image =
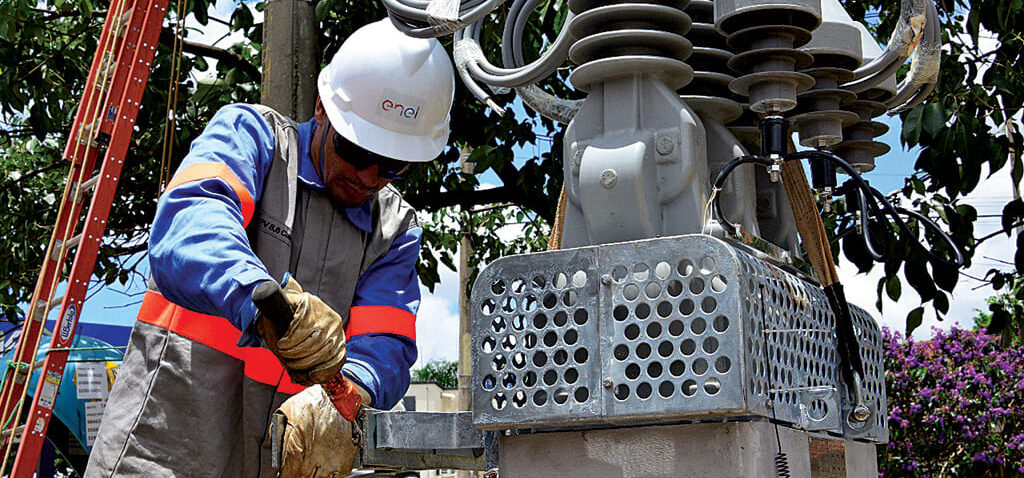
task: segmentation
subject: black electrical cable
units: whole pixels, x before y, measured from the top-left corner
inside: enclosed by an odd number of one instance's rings
[[[915,218],[924,225],[926,229],[930,228],[940,236],[953,250],[957,257],[956,262],[940,261],[948,265],[959,267],[964,261],[961,250],[949,236],[932,220],[928,217],[918,212],[895,206],[895,210],[899,213]]]
[[[896,225],[899,230],[908,237],[917,237],[886,198],[875,190],[864,180],[856,169],[840,157],[828,152],[816,150],[810,150],[791,153],[784,157],[786,161],[816,158],[824,158],[833,162],[847,173],[857,186],[870,195],[871,200],[867,201],[867,205],[878,218],[888,215]],[[962,253],[949,236],[942,232],[937,226],[932,223],[942,236],[944,240],[952,246],[955,257],[952,261],[934,254],[928,247],[918,241],[913,241],[921,251],[934,261],[958,268],[962,266],[964,262]],[[884,209],[885,214],[881,214]]]
[[[929,254],[934,260],[952,267],[959,267],[963,265],[964,259],[960,249],[950,236],[945,233],[937,224],[925,215],[897,206],[892,206],[892,210],[897,214],[905,215],[916,219],[923,224],[926,229],[931,229],[942,238],[952,250],[955,255],[955,259],[951,261],[944,260],[933,254]],[[891,206],[884,194],[871,186],[871,190],[876,200]],[[931,251],[925,247],[919,241],[915,241],[919,246],[927,252]],[[909,231],[909,226],[906,227],[907,231]],[[901,222],[905,223],[901,217]],[[911,230],[910,234],[913,234]]]
[[[856,185],[853,180],[848,180],[835,189],[835,195],[846,195],[847,201],[848,211],[858,211],[857,218],[860,227],[850,227],[848,230],[843,227],[836,228],[841,232],[836,235],[836,241],[854,231],[860,230],[859,235],[867,253],[874,262],[884,262],[886,257],[884,252],[878,252],[871,238],[870,219],[871,217],[868,212],[867,200],[862,189]],[[888,236],[882,236],[884,244],[888,244]],[[889,224],[882,219],[881,224]],[[856,201],[856,204],[850,204],[851,201]]]
[[[860,209],[860,225],[862,241],[866,250],[874,262],[885,262],[886,256],[882,253],[877,252],[871,239],[870,227],[870,219],[867,210],[867,199],[863,190],[858,188],[856,192]],[[885,225],[885,220],[881,222]]]
[[[950,237],[936,223],[925,216],[902,208],[895,208],[884,195],[868,184],[854,167],[841,158],[831,153],[815,150],[788,153],[785,157],[786,161],[816,158],[825,159],[834,163],[851,178],[837,190],[846,190],[851,187],[856,188],[861,214],[861,225],[866,250],[873,260],[880,262],[885,259],[884,254],[878,252],[870,238],[869,214],[884,223],[890,223],[884,219],[887,215],[905,237],[916,237],[900,214],[916,218],[926,227],[936,232],[952,249],[954,256],[952,260],[938,256],[918,240],[911,241],[932,260],[956,268],[962,267],[964,261],[962,251]],[[731,161],[720,171],[713,184],[714,189],[720,191],[731,173],[738,166],[751,163],[769,167],[773,164],[772,160],[759,156],[744,156]],[[721,198],[716,194],[713,200],[713,208],[723,227],[731,233],[735,233],[737,227],[726,218],[721,206]],[[851,180],[853,185],[848,185]]]
[[[770,166],[774,163],[766,158],[758,156],[744,156],[735,159],[726,164],[720,172],[713,183],[713,187],[715,191],[721,191],[727,178],[735,168],[741,165],[750,163],[759,164],[763,166]],[[723,226],[725,228],[732,233],[736,233],[736,228],[725,216],[721,208],[721,199],[719,195],[715,194],[713,200],[713,205],[715,212]]]

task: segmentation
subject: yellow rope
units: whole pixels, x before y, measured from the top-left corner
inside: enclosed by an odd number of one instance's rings
[[[170,165],[173,155],[176,125],[176,113],[178,98],[179,84],[184,36],[184,17],[183,13],[187,10],[188,0],[181,0],[178,4],[176,15],[177,21],[176,32],[172,49],[172,68],[169,80],[165,122],[164,124],[162,153],[160,165],[160,172],[157,189],[158,196],[162,193],[171,176]]]
[[[564,183],[560,193],[554,224],[552,226],[548,243],[548,250],[556,250],[561,248],[565,215],[565,210],[567,206],[567,193]]]

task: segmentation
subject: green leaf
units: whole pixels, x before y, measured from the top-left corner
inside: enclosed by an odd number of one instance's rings
[[[936,284],[939,288],[948,292],[952,292],[959,281],[959,268],[955,267],[936,261],[931,261],[930,263],[932,267],[932,275]]]
[[[910,261],[905,263],[904,270],[904,274],[908,282],[917,292],[921,298],[922,302],[926,302],[931,300],[935,297],[936,288],[934,283],[923,263],[915,261]]]
[[[1011,172],[1011,177],[1013,181],[1013,184],[1020,184],[1022,179],[1024,176],[1024,166],[1019,155],[1014,155]]]
[[[330,11],[331,4],[334,3],[330,0],[320,0],[315,7],[315,14],[318,21],[323,21],[327,16]]]
[[[1003,274],[998,272],[994,268],[989,272],[996,272],[993,276],[991,280],[991,284],[994,290],[998,291],[998,290],[1002,289],[1005,284],[1006,276]]]
[[[990,322],[986,328],[986,333],[994,335],[1000,334],[1009,324],[1011,320],[1011,314],[1006,310],[1002,304],[992,303],[989,307],[991,314]]]
[[[254,20],[250,9],[243,3],[237,8],[232,16],[232,28],[235,30],[245,30],[251,28]],[[319,8],[319,3],[316,7]]]
[[[946,123],[946,115],[942,105],[939,103],[930,103],[923,105],[923,110],[921,118],[921,124],[922,130],[928,134],[930,138],[936,138]]]
[[[971,36],[974,43],[977,44],[980,30],[980,9],[972,8],[968,16],[967,27],[968,32]]]
[[[192,10],[194,14],[195,18],[201,25],[206,26],[209,20],[208,13],[209,4],[208,4],[207,0],[195,0]]]
[[[944,314],[948,314],[950,306],[948,296],[942,291],[937,292],[933,301],[934,301],[935,306],[939,320],[942,320],[942,316],[938,313]]]
[[[923,105],[918,105],[909,112],[904,119],[901,136],[902,141],[909,146],[917,145],[920,140],[920,134],[922,126],[922,118],[924,107]]]
[[[914,192],[920,195],[925,195],[925,186],[924,182],[919,179],[915,177],[911,177],[911,182],[913,186]]]
[[[1016,270],[1018,274],[1024,274],[1024,234],[1020,234],[1022,235],[1018,235],[1016,243],[1016,250],[1014,256],[1014,263]]]
[[[1024,218],[1024,202],[1020,199],[1014,199],[1014,200],[1006,204],[1002,210],[1001,223],[1004,231],[1008,238],[1011,234],[1014,224]]]
[[[906,318],[906,330],[905,334],[909,337],[915,329],[916,329],[922,324],[923,320],[924,308],[922,307],[917,307],[908,314]]]
[[[898,301],[901,295],[901,283],[900,279],[896,276],[892,276],[887,279],[886,284],[886,292],[889,298],[894,301]]]
[[[877,297],[875,305],[878,311],[883,311],[883,298],[882,294],[884,289],[886,285],[886,280],[884,277],[879,279],[877,286],[876,297]]]

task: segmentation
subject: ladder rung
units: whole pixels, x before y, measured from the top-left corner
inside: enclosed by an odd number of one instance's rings
[[[67,241],[56,241],[51,255],[51,260],[56,261],[60,260],[60,251],[62,248],[66,250],[65,251],[75,247],[80,243],[82,235],[78,234]]]
[[[83,123],[80,128],[81,128],[79,140],[79,144],[86,145],[90,145],[94,147],[98,147],[98,145],[95,141],[97,134],[100,121],[98,117],[96,120],[90,123]]]
[[[80,186],[80,191],[90,190],[96,187],[100,177],[100,175],[97,175],[84,182]]]
[[[114,52],[108,51],[103,54],[103,57],[97,70],[97,76],[95,79],[94,87],[97,91],[97,96],[102,99],[111,85],[113,80],[113,72],[117,65],[117,63]],[[100,121],[97,118],[97,124]]]
[[[77,203],[89,192],[93,190],[96,186],[100,178],[100,175],[97,175],[84,182],[80,184],[76,196],[75,194],[74,202]]]
[[[9,366],[13,369],[15,374],[15,378],[21,383],[23,382],[25,378],[29,373],[30,368],[28,363],[21,362],[9,362]]]
[[[131,16],[133,8],[129,8],[122,14],[118,17],[113,27],[114,28],[113,32],[115,38],[122,36],[127,29],[126,27]]]
[[[64,297],[61,296],[46,303],[40,301],[37,306],[37,313],[34,318],[35,321],[40,322],[44,321],[46,316],[48,312],[54,308],[59,306],[62,302]]]
[[[13,429],[6,429],[0,432],[0,437],[5,438],[5,439],[11,436],[13,432],[15,441],[19,441],[25,429],[25,425],[21,425]]]
[[[101,84],[97,84],[101,92],[105,92],[113,77],[113,72],[117,65],[114,56],[111,52],[107,52],[101,65],[101,69],[99,73],[101,78],[107,79],[108,80]]]

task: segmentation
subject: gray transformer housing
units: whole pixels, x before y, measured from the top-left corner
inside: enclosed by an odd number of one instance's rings
[[[888,442],[888,434],[881,333],[875,322],[861,308],[851,307],[865,369],[864,397],[874,415],[860,428],[852,428],[846,421],[851,405],[839,371],[834,316],[819,286],[798,274],[771,264],[752,249],[704,235],[684,235],[499,258],[480,273],[472,292],[473,425],[485,429],[561,429],[764,417],[799,428],[881,443]]]

